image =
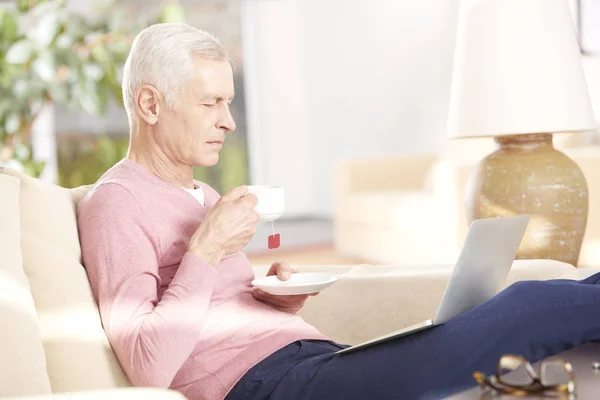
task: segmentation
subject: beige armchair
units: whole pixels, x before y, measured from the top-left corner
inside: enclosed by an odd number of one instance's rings
[[[463,192],[459,189],[465,186],[471,164],[450,160],[443,160],[431,155],[423,155],[389,159],[361,159],[347,160],[335,166],[334,237],[336,251],[344,255],[364,260],[369,263],[388,264],[447,264],[455,260],[467,227],[463,207]]]
[[[487,142],[484,150],[447,153],[443,156],[431,155],[418,155],[391,158],[349,159],[338,164],[335,169],[334,238],[336,250],[342,255],[378,264],[440,264],[453,263],[460,253],[468,227],[464,203],[465,191],[472,167],[492,148]],[[563,146],[562,150],[579,164],[587,178],[590,195],[590,207],[588,223],[578,266],[600,267],[600,146]]]

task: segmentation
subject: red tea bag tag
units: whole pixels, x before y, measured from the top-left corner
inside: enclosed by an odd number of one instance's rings
[[[277,234],[273,234],[268,237],[268,248],[271,249],[275,249],[279,247],[280,247],[280,235],[278,232]]]
[[[278,232],[276,235],[274,228],[274,224],[272,220],[271,219],[272,233],[273,234],[268,237],[268,248],[271,249],[275,249],[280,247],[280,235]]]

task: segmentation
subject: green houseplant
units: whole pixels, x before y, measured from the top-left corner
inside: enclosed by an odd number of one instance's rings
[[[103,1],[93,13],[93,18],[76,13],[67,8],[65,0],[17,0],[8,6],[0,9],[0,165],[10,165],[21,169],[33,176],[39,176],[45,165],[35,161],[31,153],[30,133],[33,122],[46,103],[59,103],[68,110],[81,109],[92,115],[104,115],[111,98],[122,103],[120,82],[116,73],[124,62],[135,34],[144,27],[155,22],[179,21],[183,19],[183,10],[177,2],[166,3],[157,15],[146,15],[133,21],[120,12],[115,1]]]

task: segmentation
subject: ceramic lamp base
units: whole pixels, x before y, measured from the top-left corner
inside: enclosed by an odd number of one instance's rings
[[[576,163],[564,154],[554,148],[551,134],[528,134],[496,137],[497,150],[482,160],[475,168],[468,183],[466,196],[467,214],[470,220],[481,218],[527,214],[532,217],[517,255],[516,259],[552,259],[577,265],[588,216],[588,187],[583,173]]]

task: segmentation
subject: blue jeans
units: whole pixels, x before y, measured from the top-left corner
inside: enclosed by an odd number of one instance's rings
[[[295,342],[274,353],[248,371],[227,396],[227,400],[255,399],[288,400],[429,399],[440,399],[477,385],[471,374],[476,370],[494,374],[498,358],[505,353],[520,354],[534,362],[586,342],[600,340],[600,273],[581,281],[563,280],[539,281],[526,281],[515,283],[485,303],[441,325],[429,330],[351,353],[335,355],[335,351],[346,346],[324,341],[301,341]]]

